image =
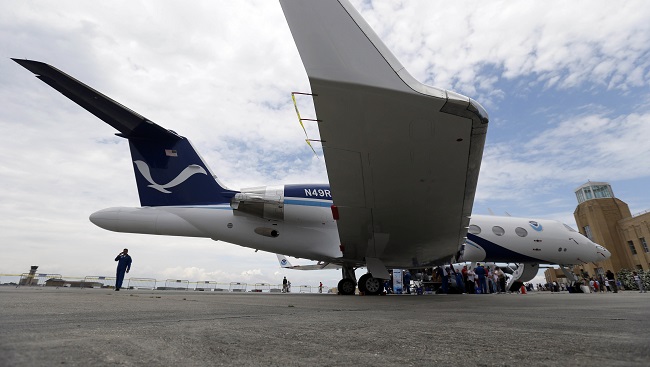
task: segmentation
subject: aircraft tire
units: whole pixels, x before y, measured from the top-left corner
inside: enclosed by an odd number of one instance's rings
[[[358,285],[356,286],[358,286],[360,293],[367,294],[368,292],[366,285],[367,279],[372,276],[368,273],[363,275],[359,278]]]
[[[382,280],[377,278],[372,277],[371,273],[366,273],[368,274],[363,275],[359,280],[358,286],[360,291],[367,295],[377,295],[381,293],[382,289]]]
[[[355,283],[352,279],[346,278],[339,281],[338,286],[338,290],[340,295],[354,295],[356,287]]]

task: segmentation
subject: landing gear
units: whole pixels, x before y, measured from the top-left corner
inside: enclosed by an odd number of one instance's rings
[[[349,266],[344,266],[342,269],[342,279],[338,284],[338,291],[340,295],[353,295],[358,285],[359,291],[366,295],[378,295],[382,293],[383,289],[383,280],[372,276],[370,272],[360,277],[358,284],[356,282],[355,269]]]
[[[367,295],[377,295],[381,293],[383,289],[383,282],[381,279],[375,278],[369,273],[367,273],[360,278],[358,283],[359,291]]]
[[[342,280],[338,284],[338,290],[340,295],[351,295],[355,294],[356,286],[356,281],[355,268],[348,266],[342,266]]]
[[[347,279],[342,279],[338,284],[338,290],[340,295],[353,295],[355,292],[356,287],[355,283],[352,279],[346,278]]]
[[[523,283],[529,281],[535,277],[539,269],[539,264],[531,263],[519,263],[514,271],[512,275],[508,281],[506,285],[506,289],[510,290],[516,282],[522,283],[518,286],[517,291]]]

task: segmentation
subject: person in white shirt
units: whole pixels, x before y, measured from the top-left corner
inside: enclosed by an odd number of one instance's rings
[[[475,294],[476,292],[475,274],[472,268],[467,269],[467,275],[466,292],[469,294]]]
[[[645,293],[647,292],[644,287],[643,281],[639,275],[638,276],[637,272],[633,272],[633,276],[634,280],[639,288],[639,292],[641,293]]]

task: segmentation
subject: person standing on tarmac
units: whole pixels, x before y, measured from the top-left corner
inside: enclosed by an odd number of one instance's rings
[[[475,274],[472,268],[471,267],[467,269],[467,273],[466,292],[469,294],[474,294],[476,293],[476,289]]]
[[[639,293],[645,293],[647,292],[644,287],[643,280],[637,273],[636,271],[634,272],[633,273],[633,278],[639,288]]]
[[[288,287],[287,289],[287,284],[288,282],[286,278],[286,275],[283,279],[283,284],[282,293],[287,293]]]
[[[498,285],[498,289],[499,293],[504,292],[502,293],[506,293],[506,280],[505,273],[499,267],[495,267],[495,273],[497,277]]]
[[[122,286],[123,281],[125,274],[129,272],[132,262],[130,255],[128,255],[128,249],[124,249],[115,259],[118,263],[116,274],[116,280],[115,291],[119,291]]]
[[[410,290],[411,276],[410,272],[407,270],[404,271],[403,281],[404,287],[407,294],[411,294]]]
[[[487,291],[486,276],[486,271],[484,267],[479,263],[475,269],[475,273],[478,278],[479,286],[480,291],[481,289],[481,294],[487,294],[488,290]]]
[[[612,289],[613,293],[617,293],[618,291],[614,274],[613,273],[611,270],[607,270],[606,274],[605,275],[607,279],[611,289]]]

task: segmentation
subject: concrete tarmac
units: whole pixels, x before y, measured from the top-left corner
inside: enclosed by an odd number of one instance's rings
[[[2,286],[0,290],[0,366],[365,366],[420,366],[427,365],[466,366],[650,366],[650,294],[627,291],[616,294],[580,294],[533,292],[526,295],[343,296],[324,294],[279,294],[128,290],[86,289]]]

